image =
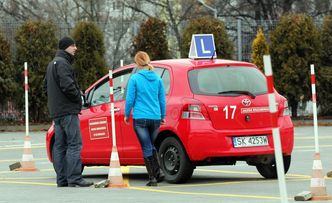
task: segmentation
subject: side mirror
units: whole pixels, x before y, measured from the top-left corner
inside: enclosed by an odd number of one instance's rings
[[[81,94],[82,106],[87,108],[88,107],[90,106],[89,102],[87,100],[87,95],[85,94]]]

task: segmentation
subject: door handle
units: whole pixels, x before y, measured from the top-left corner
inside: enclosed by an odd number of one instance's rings
[[[114,112],[119,112],[120,110],[120,108],[118,107],[114,107]]]

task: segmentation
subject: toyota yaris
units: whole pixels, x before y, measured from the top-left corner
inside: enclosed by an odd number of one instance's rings
[[[196,166],[213,165],[234,165],[239,161],[245,161],[248,165],[255,166],[260,174],[266,178],[276,178],[277,176],[268,99],[266,79],[263,73],[253,64],[245,62],[218,59],[210,60],[174,59],[150,62],[154,67],[154,72],[162,78],[165,87],[167,104],[166,124],[161,126],[159,134],[154,141],[159,153],[161,167],[165,174],[165,178],[168,182],[175,183],[185,182],[191,177]],[[83,166],[109,165],[112,146],[112,136],[109,91],[110,91],[108,75],[105,75],[85,91],[85,103],[80,115],[79,114],[83,145],[81,154]],[[144,165],[141,148],[132,126],[128,126],[123,122],[126,90],[127,83],[132,73],[136,71],[134,63],[114,70],[113,77],[116,143],[121,165]],[[294,137],[294,130],[289,111],[287,100],[275,90],[278,114],[278,120],[284,165],[286,174],[290,166]],[[54,129],[52,125],[46,135],[48,157],[52,162],[52,150],[54,142]]]

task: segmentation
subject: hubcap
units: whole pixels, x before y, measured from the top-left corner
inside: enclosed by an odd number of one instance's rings
[[[166,149],[162,160],[163,160],[166,171],[170,174],[174,174],[178,172],[180,164],[180,160],[178,150],[173,146],[170,147]]]

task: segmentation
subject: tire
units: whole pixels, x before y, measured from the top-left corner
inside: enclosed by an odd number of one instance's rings
[[[261,164],[256,166],[256,167],[258,171],[264,178],[271,179],[275,179],[279,176],[277,176],[277,171],[276,162],[274,161],[270,163],[272,164]],[[291,156],[283,156],[284,168],[285,175],[287,173],[290,167],[291,160]]]
[[[193,173],[194,168],[190,161],[184,148],[182,145],[176,138],[172,137],[169,137],[162,141],[162,142],[159,149],[160,160],[160,164],[162,169],[164,172],[165,176],[165,180],[170,183],[183,183],[189,180],[191,177]]]

